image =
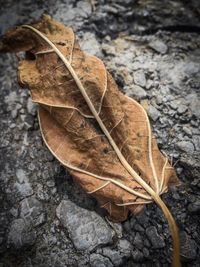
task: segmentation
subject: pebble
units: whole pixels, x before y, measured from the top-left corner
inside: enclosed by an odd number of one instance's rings
[[[24,247],[28,247],[34,244],[36,239],[36,235],[34,230],[27,225],[23,219],[19,218],[12,221],[10,229],[8,236],[8,246],[12,246],[14,249],[18,250]]]
[[[188,136],[192,136],[192,132],[190,127],[188,126],[183,126],[183,130]]]
[[[177,142],[176,146],[183,152],[190,153],[191,155],[194,151],[194,147],[193,143],[192,143],[189,141],[179,141],[181,142]]]
[[[144,257],[143,253],[139,250],[138,249],[134,249],[132,252],[132,257],[135,262],[139,262],[143,261]]]
[[[194,202],[189,204],[188,207],[188,211],[191,213],[196,214],[200,214],[200,199],[198,199]]]
[[[26,198],[20,202],[20,217],[23,218],[26,223],[31,225],[34,226],[38,226],[42,224],[46,221],[46,213],[41,202],[37,200],[33,195],[32,197]]]
[[[165,247],[165,243],[162,237],[159,235],[155,226],[151,226],[146,229],[146,234],[148,237],[154,249],[162,248]]]
[[[137,232],[134,239],[133,244],[136,248],[141,249],[143,248],[143,241],[141,235]]]
[[[177,111],[179,115],[183,114],[187,111],[188,107],[185,105],[179,105]]]
[[[188,261],[195,260],[197,255],[197,246],[196,242],[192,239],[191,238],[185,231],[183,231],[179,233],[180,238],[181,252],[181,256],[184,261]]]
[[[126,258],[130,257],[131,253],[132,246],[130,242],[128,240],[124,239],[120,239],[117,245],[117,247],[120,253],[123,257],[128,257]]]
[[[84,38],[80,41],[80,45],[83,50],[84,51],[92,55],[94,55],[98,57],[102,58],[102,53],[100,45],[94,33],[86,32],[83,37]]]
[[[159,40],[153,40],[149,43],[149,47],[151,48],[157,52],[161,54],[165,54],[166,53],[168,49],[167,45],[163,42]]]
[[[30,115],[34,116],[36,114],[37,104],[32,101],[30,97],[29,97],[27,101],[27,110]]]
[[[134,80],[135,84],[141,86],[141,87],[145,87],[146,85],[146,78],[144,72],[141,70],[137,70],[139,71],[135,71],[133,77],[134,75]]]
[[[14,182],[14,188],[13,192],[15,195],[16,198],[17,196],[20,200],[25,198],[26,197],[31,196],[33,194],[33,190],[30,183],[26,182],[24,183],[20,183],[16,182],[15,184]]]
[[[160,113],[154,106],[150,105],[148,110],[148,114],[149,116],[154,122],[158,120],[157,119],[160,117]]]
[[[121,255],[120,251],[115,249],[113,249],[109,247],[104,247],[102,250],[102,254],[108,258],[110,259],[114,266],[116,266],[116,267],[121,265],[122,264],[124,255]]]
[[[200,135],[193,135],[192,140],[193,138],[193,142],[195,146],[196,151],[200,151]]]
[[[137,85],[134,85],[133,88],[130,93],[130,97],[131,95],[134,99],[139,100],[146,98],[147,94],[143,88]]]
[[[113,267],[113,265],[109,259],[99,254],[94,253],[90,255],[90,266],[93,267]]]
[[[150,90],[152,88],[154,84],[153,80],[149,80],[151,79],[147,80],[146,87],[147,90]]]
[[[58,217],[62,225],[67,228],[67,229],[75,247],[79,250],[86,250],[90,251],[100,245],[104,245],[112,242],[113,234],[110,227],[106,223],[96,212],[89,211],[78,206],[69,200],[62,200],[56,210],[57,217]]]

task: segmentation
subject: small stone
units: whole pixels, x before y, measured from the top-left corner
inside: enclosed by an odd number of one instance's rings
[[[146,229],[146,233],[154,249],[162,248],[165,247],[165,243],[162,237],[159,235],[155,226],[151,226]]]
[[[8,236],[8,245],[13,247],[16,249],[20,249],[23,247],[25,247],[33,245],[36,239],[36,235],[33,229],[28,226],[23,219],[16,219],[12,222]]]
[[[154,83],[153,80],[147,80],[146,87],[147,90],[150,90],[153,86]]]
[[[185,231],[182,231],[180,234],[181,253],[181,255],[184,261],[188,261],[195,260],[197,255],[197,246],[196,242],[192,239],[190,237]]]
[[[27,182],[27,178],[26,174],[23,169],[17,169],[16,174],[17,179],[18,183],[23,184],[21,183]]]
[[[157,52],[161,54],[165,54],[166,53],[168,49],[167,45],[163,42],[159,40],[154,40],[149,43],[149,47],[156,51]]]
[[[176,100],[172,100],[174,101],[170,101],[168,104],[172,109],[177,110],[178,108],[179,102]]]
[[[190,213],[199,214],[200,214],[200,199],[199,199],[194,202],[189,204],[188,206],[188,210]]]
[[[143,254],[145,258],[148,258],[150,253],[149,254],[149,250],[148,249],[144,247],[143,250]]]
[[[176,145],[181,151],[192,154],[194,151],[194,145],[189,141],[181,141],[176,144]]]
[[[17,116],[18,114],[18,111],[15,109],[14,108],[11,112],[11,115],[14,120]]]
[[[143,243],[141,235],[137,232],[134,239],[133,244],[136,248],[141,249],[143,248]]]
[[[120,239],[117,245],[118,250],[119,250],[121,255],[123,255],[123,256],[128,258],[129,256],[130,258],[131,252],[132,247],[129,241],[125,239]]]
[[[34,124],[34,117],[32,115],[28,114],[26,115],[25,115],[24,119],[24,123],[26,130],[28,130],[32,128]]]
[[[198,118],[200,117],[200,110],[199,106],[200,104],[200,100],[198,99],[194,99],[190,104],[190,108],[193,114]]]
[[[27,110],[29,114],[34,116],[36,113],[37,105],[32,101],[30,97],[29,96],[27,103]]]
[[[161,105],[163,102],[162,96],[158,95],[156,97],[156,103],[157,105]]]
[[[177,112],[179,113],[177,114],[181,114],[180,115],[185,113],[187,111],[188,107],[185,105],[179,105],[178,108]]]
[[[140,100],[146,98],[147,95],[144,89],[137,85],[134,85],[134,86],[130,93],[130,96],[137,100]]]
[[[34,196],[27,198],[20,202],[20,217],[23,218],[26,223],[34,226],[38,226],[42,224],[46,221],[46,214],[43,208],[43,206],[41,202],[37,200]]]
[[[121,265],[123,262],[123,257],[125,256],[121,255],[121,254],[119,250],[113,249],[109,247],[106,247],[102,249],[102,251],[103,255],[110,259],[114,266],[116,266],[116,267]]]
[[[155,121],[160,117],[160,113],[154,106],[150,105],[148,110],[148,114],[150,118],[154,121]]]
[[[196,151],[200,151],[200,135],[193,135],[193,142],[195,146],[196,150]]]
[[[96,254],[94,253],[90,255],[90,266],[93,267],[113,267],[113,265],[109,259],[99,254]]]
[[[134,249],[132,252],[132,256],[134,261],[136,262],[140,262],[144,260],[144,256],[142,252],[137,249]]]
[[[31,183],[25,182],[27,183],[20,183],[16,182],[14,185],[14,191],[16,195],[17,198],[18,196],[20,200],[24,198],[32,195],[33,194],[33,190],[30,184]]]
[[[75,247],[80,250],[86,250],[90,251],[100,245],[104,245],[112,242],[112,238],[113,234],[110,227],[106,223],[99,215],[92,211],[89,211],[80,207],[76,205],[72,202],[68,200],[62,200],[59,206],[57,207],[56,212],[57,216],[64,227],[66,227],[73,242]]]
[[[190,127],[186,126],[185,127],[184,125],[183,130],[188,136],[192,136],[192,132]]]
[[[90,55],[94,55],[98,57],[102,57],[102,53],[100,45],[94,33],[88,32],[86,32],[83,37],[83,38],[80,42],[81,49],[86,52],[92,54]]]
[[[145,87],[146,85],[146,78],[144,72],[141,70],[137,70],[139,71],[134,72],[134,80],[135,84],[141,86],[141,87]]]

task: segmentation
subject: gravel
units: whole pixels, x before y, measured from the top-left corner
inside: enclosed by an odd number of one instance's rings
[[[0,12],[1,34],[10,27],[30,22],[37,19],[45,12],[74,29],[82,46],[86,51],[102,58],[107,68],[112,74],[122,92],[138,100],[146,109],[151,120],[153,134],[157,138],[159,147],[166,154],[174,166],[181,181],[181,186],[176,189],[172,188],[162,197],[171,211],[178,225],[181,239],[181,257],[183,267],[199,266],[200,258],[199,216],[200,162],[200,127],[199,123],[200,113],[200,71],[200,36],[199,1],[169,1],[164,4],[160,1],[138,1],[124,0],[110,1],[102,0],[91,6],[92,1],[60,0],[56,1],[35,1],[25,0],[18,3],[12,0],[7,0]],[[33,103],[27,91],[18,87],[16,71],[17,60],[14,55],[0,55],[0,104],[1,146],[0,163],[1,167],[0,184],[0,266],[36,267],[65,266],[83,267],[88,266],[102,267],[123,266],[170,266],[172,247],[167,224],[159,208],[154,204],[149,204],[136,216],[131,215],[126,222],[119,224],[110,223],[93,198],[89,196],[73,181],[71,177],[50,153],[44,145],[39,130],[36,113],[37,105]]]

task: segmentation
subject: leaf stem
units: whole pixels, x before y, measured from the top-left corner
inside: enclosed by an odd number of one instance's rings
[[[161,209],[167,220],[172,237],[173,243],[173,250],[172,263],[172,267],[179,267],[181,266],[180,261],[180,248],[178,230],[176,224],[172,215],[167,207],[158,194],[156,194],[152,195],[152,197],[157,204]]]

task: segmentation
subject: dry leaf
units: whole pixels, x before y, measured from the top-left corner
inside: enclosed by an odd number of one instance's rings
[[[170,165],[166,157],[162,155],[157,146],[156,141],[152,135],[148,117],[143,107],[132,99],[122,94],[118,89],[116,84],[100,59],[85,53],[81,50],[72,30],[53,20],[48,16],[43,16],[41,21],[31,26],[24,25],[8,32],[4,37],[1,47],[1,52],[11,52],[26,51],[26,59],[19,62],[18,77],[21,85],[30,89],[33,101],[39,103],[39,117],[40,127],[44,141],[51,152],[68,170],[76,181],[90,194],[96,198],[101,206],[107,210],[111,218],[116,221],[122,221],[126,219],[129,211],[135,214],[140,211],[144,204],[154,201],[161,207],[168,221],[174,240],[174,249],[173,266],[179,266],[179,248],[177,231],[175,223],[169,211],[158,195],[166,192],[169,184],[180,184],[173,169]]]

